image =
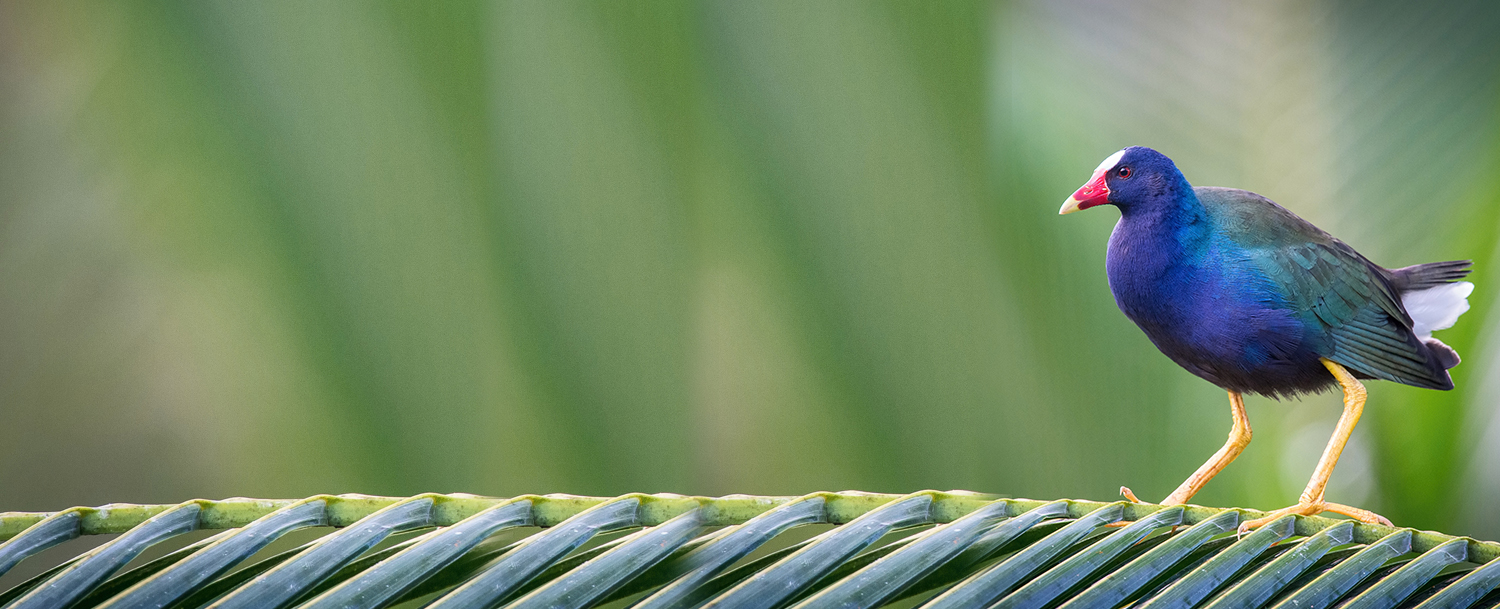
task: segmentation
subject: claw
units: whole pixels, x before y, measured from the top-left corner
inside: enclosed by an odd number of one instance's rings
[[[1143,503],[1127,486],[1120,486],[1120,492],[1121,496],[1131,503]],[[1132,523],[1128,521],[1121,521],[1105,525],[1106,528],[1117,528],[1126,526]]]

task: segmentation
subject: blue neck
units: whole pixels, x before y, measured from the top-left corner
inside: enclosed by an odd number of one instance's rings
[[[1190,320],[1193,305],[1191,295],[1213,280],[1211,270],[1203,267],[1210,251],[1211,223],[1205,209],[1189,188],[1175,196],[1120,206],[1123,214],[1110,239],[1106,266],[1111,288],[1121,309],[1151,335],[1153,331],[1179,327]]]
[[[1211,232],[1210,222],[1205,209],[1186,181],[1182,180],[1179,187],[1160,194],[1145,202],[1118,205],[1121,211],[1121,219],[1115,233],[1140,247],[1155,250],[1157,260],[1167,263],[1184,260],[1180,256],[1192,257],[1203,252]]]

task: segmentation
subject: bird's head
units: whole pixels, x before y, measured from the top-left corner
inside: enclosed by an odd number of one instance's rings
[[[1187,187],[1186,181],[1171,159],[1150,148],[1139,146],[1132,146],[1119,151],[1105,159],[1095,170],[1090,180],[1065,201],[1059,213],[1066,214],[1104,204],[1114,204],[1122,208],[1164,197],[1176,197],[1182,187]]]

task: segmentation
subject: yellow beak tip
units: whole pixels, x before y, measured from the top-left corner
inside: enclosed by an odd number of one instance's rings
[[[1079,206],[1081,202],[1071,197],[1069,197],[1064,203],[1059,211],[1059,215],[1064,215],[1078,211],[1079,211]]]

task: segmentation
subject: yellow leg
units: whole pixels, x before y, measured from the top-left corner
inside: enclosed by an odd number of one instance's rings
[[[1344,394],[1344,411],[1311,479],[1299,499],[1299,504],[1271,512],[1265,517],[1244,522],[1240,527],[1241,531],[1259,527],[1287,514],[1310,515],[1331,512],[1342,514],[1366,523],[1391,525],[1390,521],[1372,512],[1339,504],[1327,503],[1324,499],[1324,493],[1331,474],[1361,415],[1366,399],[1366,391],[1362,384],[1340,365],[1325,358],[1321,361],[1340,383]]]
[[[1186,503],[1214,477],[1241,454],[1252,438],[1252,431],[1245,411],[1241,394],[1229,390],[1232,418],[1232,428],[1225,444],[1207,461],[1163,501],[1160,505],[1178,505]],[[1121,486],[1121,494],[1134,503],[1140,501],[1129,488]]]

